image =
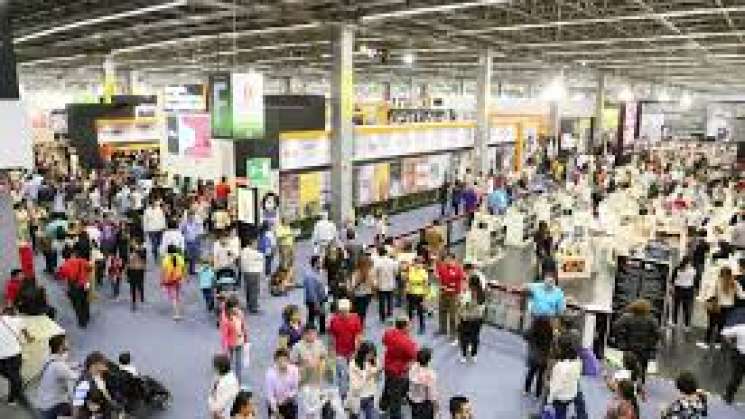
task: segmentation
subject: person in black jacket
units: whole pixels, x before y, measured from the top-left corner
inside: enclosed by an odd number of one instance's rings
[[[646,381],[646,373],[649,361],[654,358],[660,334],[658,322],[654,319],[651,313],[651,303],[645,299],[638,299],[628,305],[624,314],[616,322],[613,327],[618,347],[624,352],[625,367],[632,372],[632,381],[638,382],[638,388],[642,391],[643,385]]]

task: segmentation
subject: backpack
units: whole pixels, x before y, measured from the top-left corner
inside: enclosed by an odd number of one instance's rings
[[[164,263],[163,269],[163,273],[162,284],[174,284],[180,282],[182,278],[182,273],[184,265],[183,260],[182,261],[178,255],[169,255]]]

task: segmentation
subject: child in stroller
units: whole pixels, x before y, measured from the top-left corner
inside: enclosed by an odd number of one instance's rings
[[[171,402],[171,394],[162,383],[147,375],[138,375],[130,362],[130,355],[126,352],[119,356],[120,363],[109,362],[108,371],[106,378],[106,385],[110,392],[112,397],[124,410],[128,414],[137,417],[137,412],[142,408],[165,410]]]
[[[216,325],[219,326],[220,317],[226,301],[231,297],[238,298],[238,291],[239,285],[237,275],[233,269],[225,269],[217,272],[217,277],[214,283],[214,290],[213,294],[214,298],[215,315]]]

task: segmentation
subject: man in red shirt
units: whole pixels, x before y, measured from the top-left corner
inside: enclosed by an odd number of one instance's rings
[[[231,189],[227,182],[227,177],[222,177],[220,182],[215,187],[215,197],[217,201],[222,202],[226,202],[229,195],[231,191]]]
[[[67,281],[69,286],[69,291],[68,293],[80,327],[86,328],[90,318],[89,303],[90,276],[91,272],[90,262],[79,255],[77,251],[73,250],[72,256],[66,260],[59,269],[58,274],[62,279]]]
[[[20,290],[23,279],[23,272],[19,269],[13,269],[11,272],[11,276],[6,283],[4,293],[5,302],[6,306],[10,307],[14,305],[17,297]]]
[[[457,317],[458,297],[462,290],[466,279],[465,273],[462,267],[457,261],[454,255],[450,252],[443,262],[437,264],[436,273],[440,283],[439,306],[439,329],[438,334],[445,335],[449,334],[453,343],[457,343],[457,329],[458,321]]]
[[[332,343],[336,357],[336,376],[337,384],[339,388],[340,396],[345,400],[349,385],[349,363],[356,352],[358,346],[362,335],[362,323],[359,317],[356,313],[350,313],[351,303],[346,299],[342,299],[337,302],[338,310],[331,318],[329,325],[329,335],[332,339]]]
[[[410,365],[416,358],[418,349],[416,344],[409,334],[409,320],[405,317],[398,317],[395,322],[395,326],[385,331],[382,341],[385,348],[384,361],[385,380],[381,402],[381,409],[386,411],[390,419],[402,419],[402,408],[408,388],[408,374]]]

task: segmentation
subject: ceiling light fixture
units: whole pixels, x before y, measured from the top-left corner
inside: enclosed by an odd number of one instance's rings
[[[385,19],[409,17],[424,14],[446,12],[471,8],[501,4],[505,4],[509,2],[509,0],[480,0],[461,3],[447,4],[436,6],[414,8],[367,15],[361,18],[362,22],[366,22]]]
[[[82,27],[89,26],[120,19],[142,15],[168,9],[184,6],[187,4],[187,0],[179,0],[150,6],[99,17],[78,21],[65,25],[58,26],[16,38],[12,43],[18,44],[42,37]]]
[[[541,99],[548,101],[558,101],[563,99],[566,95],[566,90],[563,78],[562,76],[558,76],[549,84],[541,94]]]
[[[402,62],[407,65],[410,66],[414,64],[415,58],[414,54],[410,52],[406,52],[402,57]]]

